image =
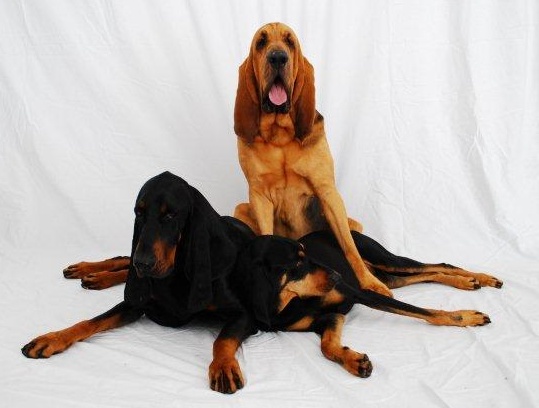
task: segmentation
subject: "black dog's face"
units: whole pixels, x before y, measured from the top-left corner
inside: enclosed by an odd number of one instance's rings
[[[273,279],[278,279],[279,283],[279,304],[276,311],[281,312],[293,298],[298,297],[302,299],[314,297],[325,297],[331,293],[337,283],[341,280],[341,276],[334,270],[321,264],[306,254],[306,249],[300,244],[294,241],[281,238],[274,237],[267,253],[267,259],[272,266],[273,274]]]
[[[188,218],[191,204],[185,200],[185,187],[181,181],[169,173],[165,173],[152,179],[141,189],[135,207],[135,229],[139,232],[132,260],[135,269],[139,277],[163,278],[170,275],[174,269],[177,248],[181,239],[181,234]]]

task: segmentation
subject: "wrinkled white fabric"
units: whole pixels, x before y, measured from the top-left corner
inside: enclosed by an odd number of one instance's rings
[[[33,406],[54,407],[273,407],[539,407],[539,318],[536,312],[539,306],[539,4],[535,0],[331,1],[142,1],[4,0],[0,2],[0,360],[0,405],[12,408]],[[207,371],[217,327],[197,323],[181,329],[163,328],[143,319],[130,326],[98,335],[49,360],[25,360],[19,348],[35,336],[98,315],[122,299],[122,287],[97,293],[83,290],[76,281],[64,281],[60,270],[70,263],[130,253],[134,198],[145,179],[170,169],[198,188],[221,214],[231,214],[235,205],[247,199],[247,187],[236,158],[233,112],[238,67],[247,54],[252,35],[260,24],[281,20],[296,30],[304,53],[315,68],[318,110],[323,114],[336,169],[336,180],[350,215],[364,223],[365,231],[396,253],[426,261],[443,261],[492,273],[505,281],[503,290],[485,288],[473,293],[429,284],[394,290],[395,297],[424,307],[450,309],[477,309],[490,314],[493,324],[478,328],[445,328],[356,306],[348,316],[343,338],[347,346],[368,353],[375,367],[371,379],[357,379],[321,355],[319,338],[313,333],[260,333],[247,340],[237,354],[247,382],[244,390],[227,397],[208,390]]]

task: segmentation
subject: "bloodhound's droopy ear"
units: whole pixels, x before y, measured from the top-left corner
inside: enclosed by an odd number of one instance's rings
[[[301,140],[311,133],[316,113],[315,102],[314,69],[306,58],[300,56],[298,64],[298,72],[296,77],[292,99],[292,103],[294,112],[292,118],[295,130],[295,137]]]
[[[190,290],[188,302],[189,311],[196,312],[202,310],[211,302],[213,297],[212,284],[214,280],[231,272],[237,256],[237,249],[233,243],[228,237],[225,230],[220,221],[220,217],[200,192],[193,187],[189,186],[191,197],[193,201],[192,213],[189,219],[182,238],[186,240],[184,249],[181,256],[185,256],[184,272],[190,283]]]
[[[234,128],[236,135],[242,138],[248,143],[252,142],[255,137],[259,132],[260,110],[259,93],[253,65],[252,51],[239,68],[239,72],[238,85],[234,111]]]

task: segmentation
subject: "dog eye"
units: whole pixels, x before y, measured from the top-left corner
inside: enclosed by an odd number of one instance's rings
[[[288,34],[285,39],[286,44],[292,48],[294,47],[294,41],[291,36],[292,35]]]
[[[139,208],[135,208],[134,211],[136,218],[140,218],[143,214],[143,210]]]
[[[163,217],[164,220],[171,220],[176,217],[177,213],[175,212],[170,212],[166,213]]]
[[[264,33],[262,33],[260,38],[257,40],[256,44],[256,48],[259,49],[263,48],[267,43],[267,35]]]

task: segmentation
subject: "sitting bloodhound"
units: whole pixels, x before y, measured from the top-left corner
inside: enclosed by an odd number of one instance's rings
[[[336,188],[333,161],[325,134],[323,117],[315,110],[314,68],[302,54],[298,39],[289,27],[281,23],[272,23],[263,26],[255,33],[248,56],[239,69],[239,78],[234,115],[234,128],[237,135],[239,161],[249,186],[249,203],[242,203],[236,207],[234,216],[247,224],[259,235],[274,234],[295,239],[317,230],[331,229],[363,288],[391,296],[391,291],[368,270],[352,239],[351,230],[362,232],[361,223],[348,218],[342,198]]]

